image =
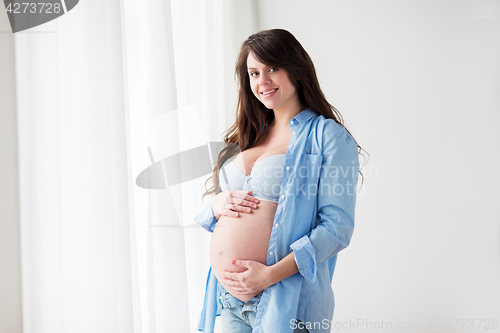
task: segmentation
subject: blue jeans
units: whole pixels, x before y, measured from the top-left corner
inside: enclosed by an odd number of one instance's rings
[[[255,296],[246,303],[243,302],[233,296],[217,281],[217,301],[218,309],[221,310],[221,315],[222,333],[251,333],[253,328],[259,303],[263,293],[261,293]],[[303,328],[301,329],[297,328],[292,332],[297,333],[309,333],[307,329]]]

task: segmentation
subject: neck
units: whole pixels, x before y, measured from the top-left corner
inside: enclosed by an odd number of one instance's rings
[[[275,115],[274,124],[275,128],[279,130],[280,129],[289,129],[289,121],[298,114],[305,109],[307,108],[299,103],[295,103],[297,104],[292,107],[277,109],[273,109]]]

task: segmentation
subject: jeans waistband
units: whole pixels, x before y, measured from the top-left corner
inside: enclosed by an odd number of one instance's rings
[[[220,283],[221,282],[217,281],[217,298],[218,296],[217,302],[219,309],[224,309],[233,307],[238,306],[245,307],[247,306],[252,307],[257,307],[260,300],[262,296],[263,292],[262,292],[255,296],[245,303],[231,295]]]

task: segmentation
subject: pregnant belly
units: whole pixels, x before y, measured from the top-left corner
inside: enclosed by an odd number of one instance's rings
[[[257,209],[253,209],[251,213],[244,213],[240,212],[240,217],[236,217],[222,216],[217,223],[212,236],[210,248],[210,260],[213,273],[228,292],[233,296],[244,302],[246,302],[262,291],[259,291],[254,294],[242,295],[238,295],[227,286],[222,280],[221,271],[225,270],[235,272],[240,272],[247,269],[232,265],[231,260],[236,259],[257,261],[263,264],[267,263],[267,253],[271,231],[278,203],[261,200]]]

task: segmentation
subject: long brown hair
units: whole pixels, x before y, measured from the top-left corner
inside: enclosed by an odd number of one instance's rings
[[[219,193],[221,189],[219,183],[219,171],[224,162],[239,152],[253,147],[257,140],[264,132],[266,123],[274,118],[274,112],[263,105],[252,93],[249,76],[247,70],[247,56],[252,52],[258,61],[268,66],[275,67],[286,70],[290,80],[297,90],[301,104],[310,108],[320,115],[333,120],[344,127],[343,118],[337,109],[328,103],[320,87],[313,63],[308,54],[302,46],[290,32],[282,29],[273,29],[261,31],[252,35],[242,44],[236,65],[236,76],[239,87],[238,100],[235,123],[225,132],[223,140],[226,146],[220,153],[212,175],[205,183],[205,188],[211,179],[213,184],[204,194],[202,198],[213,193]],[[363,149],[357,144],[359,154]]]

